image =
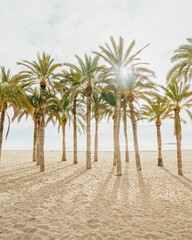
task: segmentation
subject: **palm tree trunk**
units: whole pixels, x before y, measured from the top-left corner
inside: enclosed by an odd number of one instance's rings
[[[86,88],[87,104],[87,142],[86,159],[86,169],[91,169],[91,134],[90,129],[91,131],[90,127],[91,115],[91,100],[92,88],[90,84],[88,84],[88,86]]]
[[[62,157],[62,161],[66,161],[66,150],[65,137],[65,133],[66,119],[64,119],[63,122],[62,128],[63,140],[63,144],[62,148],[63,150]]]
[[[95,142],[94,157],[94,161],[97,162],[98,160],[98,118],[95,118]]]
[[[175,131],[176,129],[176,133],[177,149],[177,154],[178,170],[178,175],[183,175],[182,168],[182,160],[181,145],[181,140],[182,136],[181,131],[181,124],[179,112],[180,111],[179,109],[175,109],[175,119],[176,127]]]
[[[40,125],[40,119],[38,119],[37,124],[37,141],[36,156],[36,165],[40,165],[40,133],[41,125],[40,127],[41,123]]]
[[[157,135],[158,150],[158,166],[163,166],[162,155],[162,147],[161,132],[160,130],[161,122],[162,121],[158,120],[156,121]]]
[[[77,158],[77,130],[76,115],[76,100],[77,102],[76,98],[78,97],[75,96],[73,104],[73,108],[74,120],[74,124],[73,122],[74,126],[73,124],[74,130],[74,137],[73,135],[74,139],[74,164],[77,164],[78,163]]]
[[[119,138],[120,122],[120,117],[121,101],[121,86],[118,80],[117,79],[116,90],[116,106],[115,119],[116,117],[115,124],[115,147],[117,163],[117,176],[121,176],[121,160],[120,147]]]
[[[113,133],[114,147],[114,154],[113,165],[116,165],[116,144],[115,146],[116,142],[115,131],[115,115],[113,118]]]
[[[44,165],[44,144],[45,128],[45,117],[46,105],[45,88],[46,88],[45,85],[41,85],[41,89],[42,105],[42,116],[41,120],[40,135],[40,171],[43,172],[45,170]]]
[[[33,160],[31,160],[35,162],[36,160],[36,152],[37,138],[37,121],[38,120],[34,119],[34,131],[33,146]]]
[[[140,157],[139,152],[138,144],[137,133],[137,126],[135,116],[135,114],[133,102],[133,97],[131,96],[129,97],[128,98],[129,106],[130,110],[131,118],[133,133],[134,142],[135,154],[136,166],[138,171],[142,170],[141,169]]]
[[[3,135],[4,123],[5,117],[5,113],[7,108],[7,104],[5,102],[4,104],[3,102],[1,111],[0,124],[0,162],[1,160],[2,147]]]
[[[127,129],[127,120],[126,109],[126,105],[124,108],[123,118],[124,126],[124,130],[125,142],[126,146],[125,153],[125,161],[128,162],[129,162],[129,158],[128,145]]]

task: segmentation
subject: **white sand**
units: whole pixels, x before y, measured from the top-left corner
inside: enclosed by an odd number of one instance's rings
[[[91,170],[85,170],[85,152],[78,152],[79,165],[72,165],[72,152],[67,153],[68,158],[67,162],[61,162],[61,153],[50,151],[45,153],[45,173],[40,173],[38,168],[31,161],[32,151],[3,151],[0,173],[0,240],[55,239],[91,239],[117,240],[126,239],[175,239],[179,240],[192,239],[192,150],[184,150],[183,155],[183,167],[184,177],[178,177],[177,172],[176,151],[163,151],[164,168],[157,167],[157,152],[141,152],[142,171],[138,173],[135,166],[134,153],[130,152],[130,163],[124,163],[124,153],[122,157],[122,177],[115,177],[116,168],[112,166],[113,152],[99,152],[99,162],[93,163]]]

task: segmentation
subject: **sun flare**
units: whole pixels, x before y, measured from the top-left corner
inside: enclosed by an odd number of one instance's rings
[[[121,75],[124,77],[128,76],[127,75],[127,69],[126,68],[122,68],[121,71]]]

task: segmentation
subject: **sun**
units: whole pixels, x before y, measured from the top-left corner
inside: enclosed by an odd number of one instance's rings
[[[122,68],[121,70],[121,74],[124,78],[125,77],[127,76],[127,72],[126,68]]]

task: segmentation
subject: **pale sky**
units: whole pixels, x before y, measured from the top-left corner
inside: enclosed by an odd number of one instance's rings
[[[175,49],[180,45],[186,43],[186,38],[191,37],[192,21],[192,0],[186,0],[99,0],[95,1],[89,0],[32,0],[28,1],[24,0],[0,0],[0,66],[4,66],[11,69],[13,74],[17,73],[20,69],[15,63],[24,59],[31,60],[35,59],[37,51],[41,52],[44,51],[50,54],[54,58],[56,62],[70,62],[77,63],[74,54],[83,57],[85,53],[92,56],[92,51],[97,50],[99,45],[103,45],[105,42],[109,43],[110,36],[114,36],[117,39],[121,34],[124,38],[127,47],[134,38],[136,41],[135,51],[150,42],[150,47],[145,49],[141,56],[143,60],[149,62],[153,71],[157,72],[155,82],[165,84],[166,75],[171,66],[170,59]],[[26,121],[24,119],[20,124],[12,123],[10,134],[7,141],[3,143],[3,149],[32,149],[33,137],[33,124],[31,118]],[[141,149],[156,149],[156,134],[155,124],[139,123],[138,131],[139,137],[139,144]],[[113,149],[113,132],[112,123],[107,124],[104,120],[100,125],[99,132],[99,149]],[[50,124],[46,129],[45,149],[61,149],[61,133],[57,135],[57,127],[53,128]],[[175,138],[173,134],[173,121],[170,120],[163,123],[162,128],[163,143],[175,142]],[[183,148],[191,148],[190,142],[192,142],[192,125],[189,119],[187,126],[183,126]],[[67,148],[72,150],[72,128],[67,130]],[[132,134],[130,122],[128,122],[129,145],[132,150],[133,148]],[[84,135],[79,138],[79,148],[84,149],[86,145],[86,139]],[[123,133],[121,130],[121,145],[124,149],[124,139]],[[94,121],[92,121],[92,137],[94,137]],[[164,150],[169,145],[163,145]]]

